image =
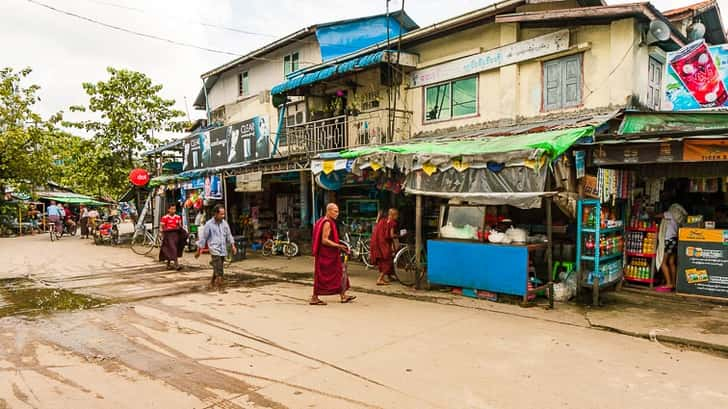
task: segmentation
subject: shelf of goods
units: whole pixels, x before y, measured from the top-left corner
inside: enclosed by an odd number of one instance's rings
[[[651,286],[655,283],[655,265],[657,238],[656,227],[655,223],[633,221],[627,231],[626,240],[626,248],[627,262],[624,268],[624,272],[625,280],[633,283],[648,284]]]
[[[577,256],[577,264],[582,272],[582,287],[594,287],[595,278],[598,282],[598,288],[608,287],[620,282],[623,277],[623,258],[625,247],[623,235],[624,228],[622,220],[617,220],[613,211],[608,209],[597,200],[585,199],[579,201],[578,207]]]

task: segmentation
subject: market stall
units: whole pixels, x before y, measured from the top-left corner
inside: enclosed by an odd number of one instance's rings
[[[383,168],[397,169],[406,175],[404,192],[419,197],[439,197],[450,201],[441,210],[438,237],[427,241],[427,278],[430,283],[462,288],[463,292],[477,295],[481,291],[519,296],[525,301],[532,299],[535,293],[546,290],[552,301],[553,241],[552,204],[556,196],[572,191],[568,177],[554,177],[571,173],[563,168],[571,162],[563,155],[576,141],[593,136],[594,126],[577,128],[499,137],[479,137],[474,134],[462,139],[452,138],[426,139],[408,143],[354,149],[340,153],[341,158],[353,161],[339,166],[351,167],[352,171]],[[544,233],[537,235],[533,225],[517,226],[519,221],[508,222],[502,213],[520,214],[519,210],[536,210]],[[540,251],[545,261],[543,285],[534,285],[534,255]],[[420,238],[422,232],[419,228],[415,235]]]

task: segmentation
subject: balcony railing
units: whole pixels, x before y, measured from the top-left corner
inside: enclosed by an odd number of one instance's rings
[[[343,115],[294,126],[286,127],[285,140],[280,146],[287,146],[288,154],[304,153],[311,154],[329,151],[335,151],[347,148],[347,137],[348,133],[347,120],[347,116]]]
[[[279,141],[279,145],[286,154],[303,154],[312,155],[329,151],[336,151],[359,146],[384,144],[409,139],[411,132],[411,111],[381,109],[362,113],[355,116],[351,115],[344,115],[310,122],[285,128],[285,133]],[[389,111],[393,115],[388,115]]]

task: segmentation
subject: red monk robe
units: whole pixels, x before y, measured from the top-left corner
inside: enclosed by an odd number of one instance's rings
[[[393,262],[394,254],[393,245],[395,237],[391,233],[396,232],[398,228],[398,224],[396,220],[392,220],[387,217],[382,217],[375,226],[370,241],[370,262],[377,265],[380,273],[390,276],[394,274],[394,266]]]
[[[313,245],[312,252],[315,259],[314,284],[314,296],[327,295],[342,294],[349,289],[349,282],[348,277],[344,279],[342,262],[339,248],[324,245],[322,241],[323,230],[326,223],[329,223],[331,230],[328,239],[335,243],[339,244],[339,237],[336,223],[328,217],[324,216],[315,223],[312,236]]]

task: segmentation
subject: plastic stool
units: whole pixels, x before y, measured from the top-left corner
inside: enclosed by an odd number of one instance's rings
[[[558,272],[560,267],[564,268],[565,269],[567,273],[571,273],[575,271],[575,262],[571,261],[555,261],[554,264],[552,274],[552,280],[556,280],[558,277]]]

